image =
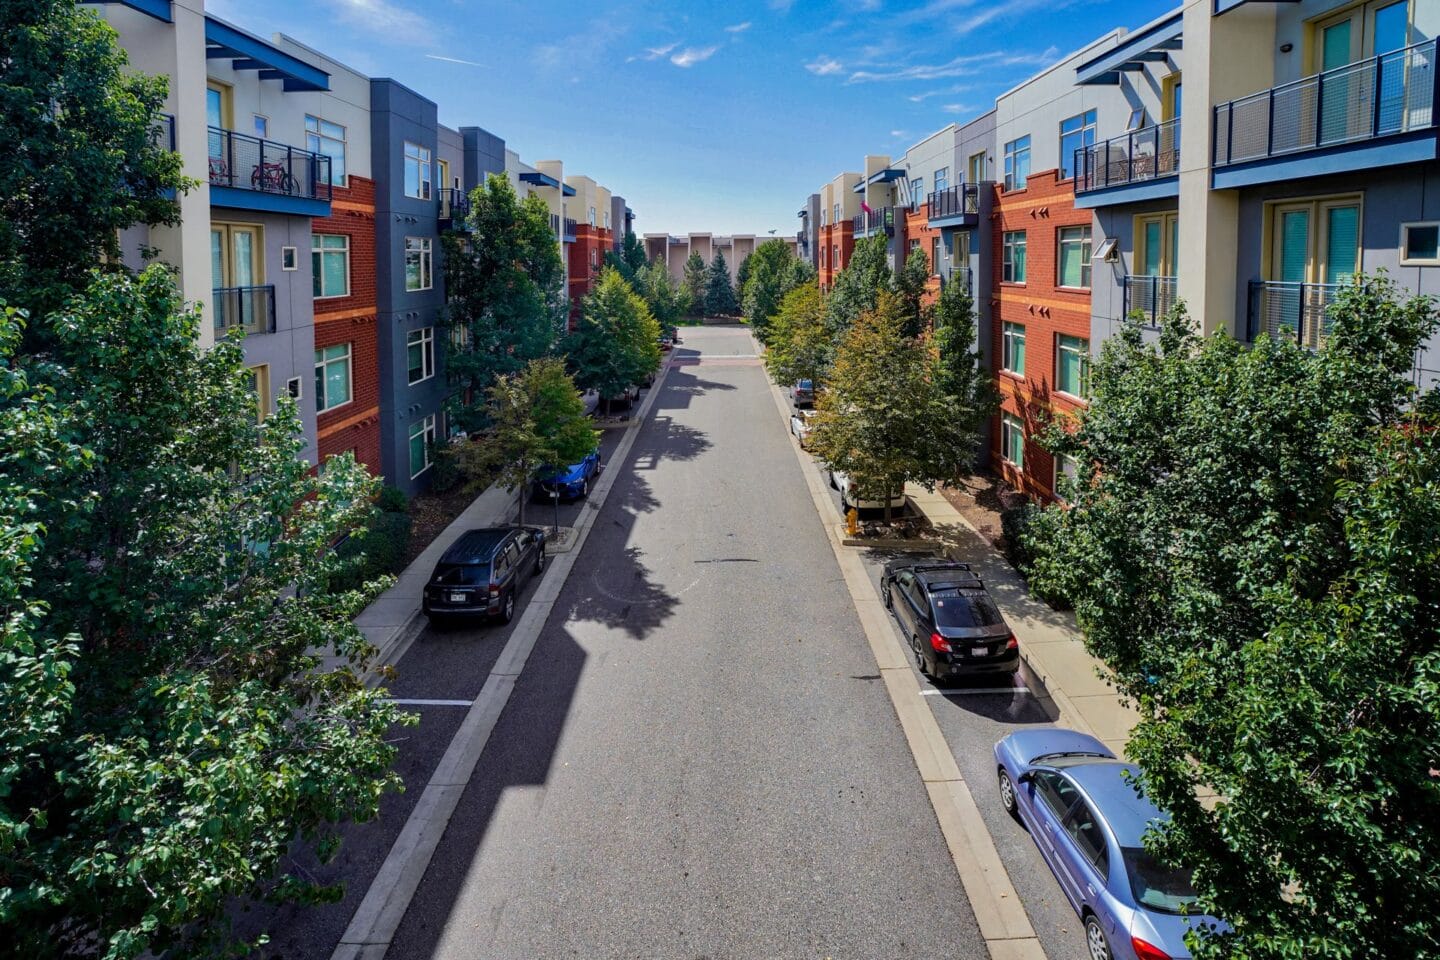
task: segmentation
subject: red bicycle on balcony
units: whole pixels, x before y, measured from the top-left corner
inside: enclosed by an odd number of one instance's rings
[[[282,160],[269,163],[260,163],[252,170],[251,183],[252,188],[266,192],[292,194],[300,192],[300,184]]]

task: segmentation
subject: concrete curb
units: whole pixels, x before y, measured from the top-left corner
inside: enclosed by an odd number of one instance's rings
[[[331,956],[331,960],[380,960],[384,957],[454,813],[495,726],[572,570],[615,481],[616,471],[604,471],[576,525],[574,546],[551,562],[483,686],[467,713]],[[636,418],[636,424],[645,422],[669,370],[668,364],[661,369]],[[626,433],[610,460],[623,463],[638,435],[638,428]]]

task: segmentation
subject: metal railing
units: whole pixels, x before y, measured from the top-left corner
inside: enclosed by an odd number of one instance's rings
[[[249,334],[273,333],[276,327],[275,310],[275,286],[268,285],[217,288],[212,291],[213,300],[215,336],[222,337],[237,329],[242,329]]]
[[[895,208],[888,206],[866,213],[861,213],[854,216],[853,221],[853,232],[856,237],[868,236],[877,231],[883,229],[888,236],[894,236]]]
[[[1291,338],[1303,346],[1317,348],[1322,345],[1329,328],[1328,309],[1344,285],[1337,283],[1309,283],[1266,281],[1251,281],[1249,285],[1249,305],[1248,328],[1249,339],[1253,341],[1263,332],[1275,337]]]
[[[552,233],[559,234],[561,224],[560,221],[560,216],[557,214],[550,214],[550,226]]]
[[[157,113],[152,128],[152,141],[155,146],[174,152],[176,148],[176,139],[173,115],[165,113]]]
[[[962,183],[929,194],[927,201],[927,219],[931,221],[960,217],[979,216],[979,185]]]
[[[974,272],[968,267],[958,267],[951,270],[948,278],[943,282],[948,283],[958,283],[969,293],[973,296],[974,292]]]
[[[309,199],[330,200],[332,195],[330,158],[307,150],[216,127],[210,127],[208,136],[209,150],[209,182],[213,185]]]
[[[1168,276],[1142,276],[1125,276],[1123,291],[1123,317],[1129,317],[1136,312],[1140,313],[1147,325],[1156,326],[1174,306],[1177,298],[1177,278]]]
[[[1216,167],[1409,132],[1435,125],[1436,67],[1437,40],[1433,39],[1291,82],[1214,107],[1214,138],[1213,163]]]
[[[571,242],[575,240],[577,225],[577,221],[566,217],[563,222],[564,226],[563,238]]]
[[[1075,189],[1077,193],[1109,187],[1158,179],[1178,174],[1180,158],[1180,118],[1171,120],[1127,133],[1074,151]]]
[[[442,188],[437,191],[437,199],[438,219],[442,221],[450,221],[455,228],[463,228],[470,209],[469,198],[464,190],[457,188]]]

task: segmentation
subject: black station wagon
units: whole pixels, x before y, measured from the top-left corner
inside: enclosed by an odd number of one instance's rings
[[[513,618],[517,593],[527,579],[542,572],[546,561],[544,529],[518,526],[504,526],[466,531],[443,554],[424,588],[423,611],[432,620],[463,617],[490,617],[507,623]]]

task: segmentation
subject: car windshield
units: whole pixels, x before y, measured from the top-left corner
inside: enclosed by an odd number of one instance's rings
[[[442,567],[437,570],[433,582],[437,584],[451,586],[475,586],[487,584],[490,578],[490,564],[465,564]]]
[[[932,592],[937,626],[961,628],[982,627],[1004,624],[1003,618],[992,600],[986,594],[966,593],[956,589],[943,589]]]
[[[1135,902],[1143,908],[1162,913],[1179,914],[1184,906],[1195,903],[1197,896],[1192,886],[1189,871],[1169,867],[1159,861],[1145,849],[1136,847],[1122,848],[1123,857]]]

